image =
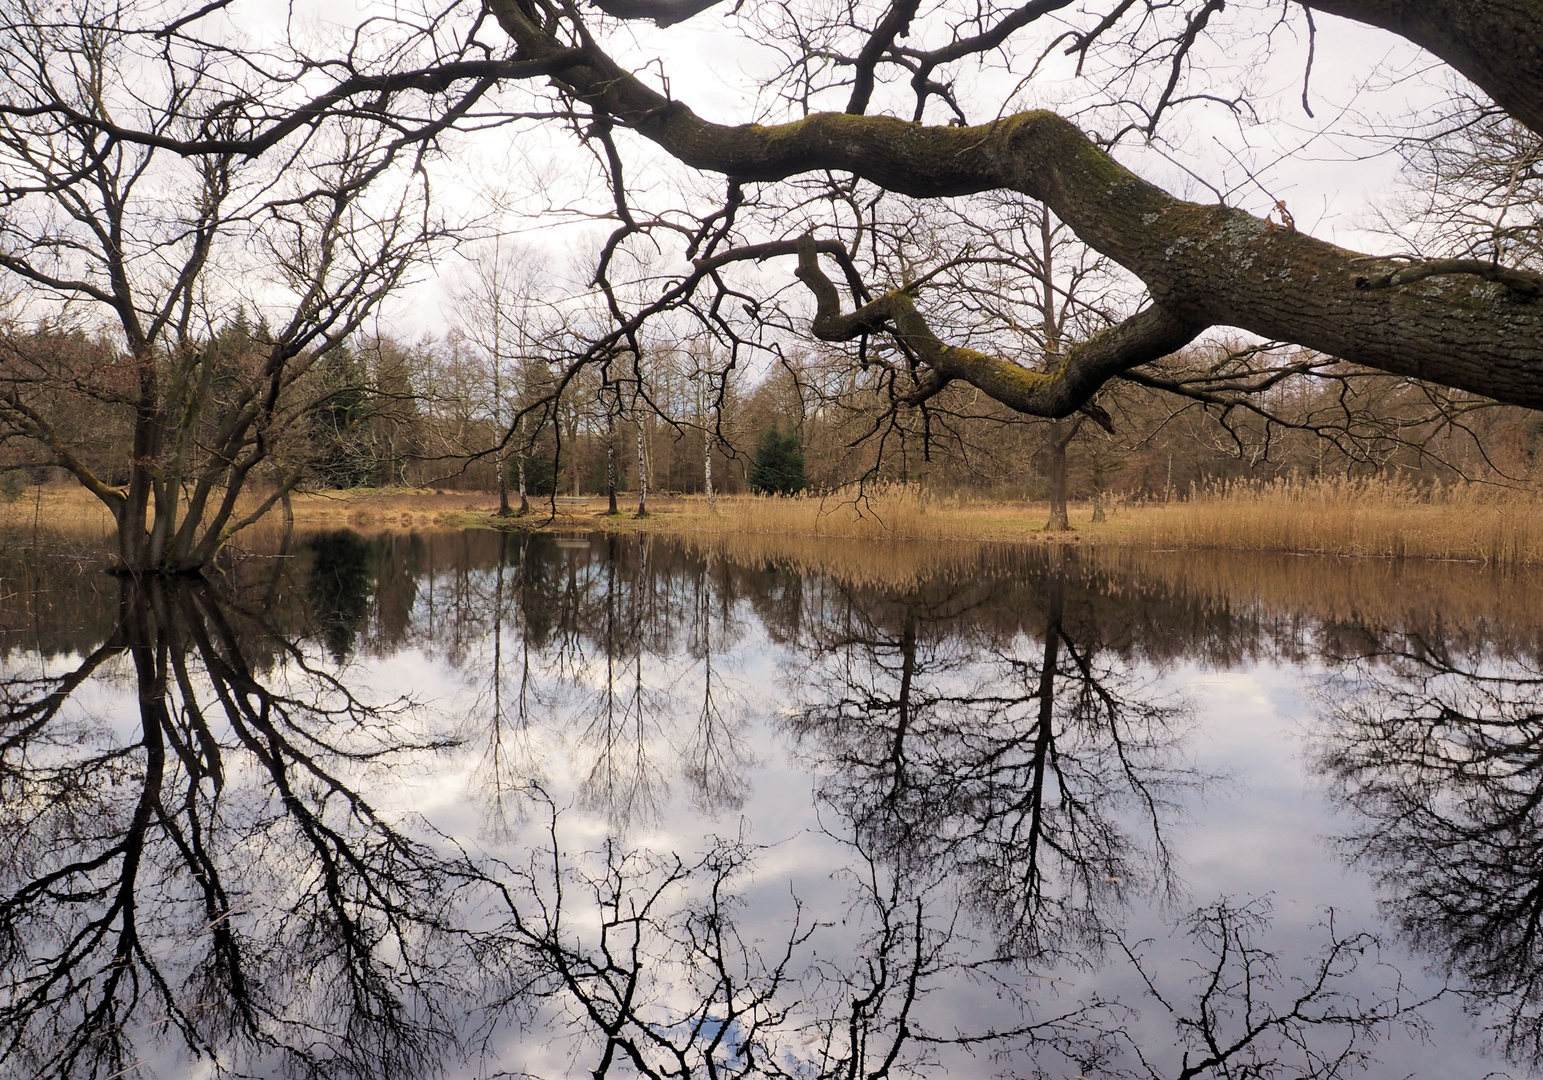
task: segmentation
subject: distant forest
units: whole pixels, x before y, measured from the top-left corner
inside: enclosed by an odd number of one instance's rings
[[[1532,486],[1540,476],[1543,416],[1341,364],[1317,367],[1318,374],[1249,397],[1249,408],[1214,406],[1134,382],[1116,383],[1102,397],[1113,431],[1079,417],[1055,422],[1023,416],[967,388],[942,392],[924,409],[894,409],[875,376],[868,383],[842,356],[813,350],[792,354],[761,377],[704,390],[698,344],[660,347],[614,383],[599,369],[585,369],[558,399],[522,416],[506,444],[499,441],[525,402],[552,398],[552,365],[534,353],[496,373],[487,350],[454,331],[436,340],[362,339],[321,356],[290,395],[307,403],[273,449],[270,472],[300,466],[308,489],[425,485],[447,490],[493,490],[501,457],[513,488],[522,458],[530,495],[604,493],[609,452],[614,455],[620,489],[635,489],[640,452],[653,492],[692,494],[704,491],[704,456],[711,451],[714,490],[748,492],[757,441],[774,428],[797,435],[811,488],[825,490],[862,480],[916,484],[934,491],[1004,499],[1045,499],[1062,444],[1069,498],[1179,499],[1221,483],[1290,477],[1383,476],[1421,487],[1470,479]],[[89,399],[72,392],[35,398],[36,408],[89,467],[119,485],[133,414],[129,398],[112,393],[113,376],[129,366],[109,342],[83,333],[40,330],[9,335],[9,351],[49,371],[52,386],[101,384]],[[70,480],[65,469],[38,463],[34,446],[15,439],[0,445],[0,482],[12,496],[29,483]],[[263,352],[263,329],[238,318],[206,345],[214,364],[238,374]],[[1231,354],[1214,347],[1180,353],[1166,364],[1166,379],[1214,379]]]

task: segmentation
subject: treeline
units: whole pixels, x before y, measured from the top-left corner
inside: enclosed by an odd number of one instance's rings
[[[791,353],[757,380],[725,381],[700,341],[658,345],[641,359],[584,368],[563,383],[562,354],[527,349],[515,357],[499,357],[467,335],[454,331],[438,339],[364,338],[319,356],[304,378],[285,388],[295,422],[275,432],[269,472],[302,469],[306,488],[431,487],[452,490],[494,490],[502,469],[507,486],[534,496],[604,494],[610,486],[634,492],[640,470],[654,492],[828,489],[861,480],[909,483],[936,490],[986,497],[1044,499],[1060,466],[1069,498],[1181,498],[1219,484],[1296,476],[1384,475],[1424,485],[1474,478],[1528,484],[1538,479],[1543,419],[1536,414],[1337,364],[1250,394],[1245,408],[1175,395],[1173,386],[1217,383],[1235,352],[1215,347],[1171,358],[1155,378],[1121,383],[1099,397],[1112,432],[1084,414],[1056,422],[1021,416],[971,390],[946,389],[917,410],[896,402],[885,392],[883,368],[863,368],[835,351]],[[36,328],[6,334],[5,350],[48,375],[26,384],[28,406],[46,420],[63,445],[111,484],[124,484],[121,448],[131,435],[133,366],[106,341],[80,331]],[[212,397],[263,355],[264,328],[238,315],[207,342]],[[0,481],[8,493],[63,472],[31,442],[14,437],[0,444]]]
[[[1294,378],[1247,396],[1244,407],[1178,397],[1168,388],[1189,383],[1217,384],[1236,351],[1217,346],[1170,357],[1158,372],[1162,387],[1132,381],[1115,384],[1098,399],[1114,430],[1107,431],[1086,414],[1055,422],[1021,416],[969,389],[943,391],[920,409],[890,405],[878,371],[865,382],[845,358],[812,355],[774,370],[753,392],[753,424],[766,416],[790,418],[801,436],[810,483],[827,488],[863,478],[917,484],[937,492],[965,492],[986,497],[1045,499],[1050,495],[1059,442],[1064,448],[1065,485],[1070,498],[1086,500],[1115,495],[1148,499],[1179,498],[1224,484],[1301,477],[1382,476],[1425,487],[1470,479],[1532,485],[1543,478],[1543,418],[1536,413],[1312,358],[1323,374]]]

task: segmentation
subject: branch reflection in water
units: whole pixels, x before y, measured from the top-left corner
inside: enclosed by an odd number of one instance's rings
[[[167,1035],[192,1054],[235,1067],[272,1052],[303,1074],[402,1075],[434,1068],[451,1038],[466,966],[449,913],[473,868],[427,828],[381,816],[363,791],[372,775],[449,745],[448,739],[420,727],[410,701],[371,703],[254,612],[226,601],[197,579],[119,579],[116,622],[104,641],[78,662],[11,657],[4,680],[4,898],[0,902],[0,956],[7,984],[0,1025],[12,1075],[102,1076],[133,1071],[146,1036]],[[128,688],[137,700],[137,717],[109,697],[108,712],[86,692],[93,681]]]
[[[1484,641],[1454,641],[1440,633],[1417,632],[1339,649],[1324,689],[1328,717],[1318,740],[1319,764],[1359,820],[1340,841],[1352,863],[1367,866],[1377,880],[1387,912],[1412,942],[1434,957],[1488,1013],[1494,1034],[1514,1059],[1543,1063],[1543,650],[1535,639],[1506,649]]]
[[[481,533],[362,536],[336,532],[295,538],[279,559],[238,554],[217,581],[116,579],[89,573],[89,550],[68,559],[0,556],[4,727],[0,731],[0,1072],[22,1076],[306,1075],[905,1076],[937,1068],[956,1075],[1343,1077],[1373,1063],[1388,1035],[1418,1033],[1440,984],[1406,984],[1371,928],[1321,913],[1310,956],[1277,949],[1268,896],[1191,896],[1172,842],[1209,779],[1195,759],[1195,709],[1168,676],[1178,659],[1300,654],[1303,622],[1071,552],[960,550],[920,573],[896,555],[878,575],[662,540]],[[1133,908],[1166,914],[1169,940],[1140,940],[1127,929]],[[1408,916],[1401,923],[1432,952],[1462,938]],[[1463,959],[1452,974],[1482,984],[1482,967]]]

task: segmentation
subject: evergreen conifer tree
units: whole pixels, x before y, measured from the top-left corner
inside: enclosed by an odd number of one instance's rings
[[[753,491],[764,494],[792,495],[809,487],[804,471],[804,457],[798,433],[791,430],[784,434],[774,422],[772,427],[763,432],[758,441],[748,479]]]

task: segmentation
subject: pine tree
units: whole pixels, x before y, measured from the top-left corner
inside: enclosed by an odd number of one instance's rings
[[[799,437],[795,431],[784,433],[775,424],[762,433],[758,441],[748,479],[753,491],[764,494],[792,495],[809,487],[804,470],[804,457]]]

